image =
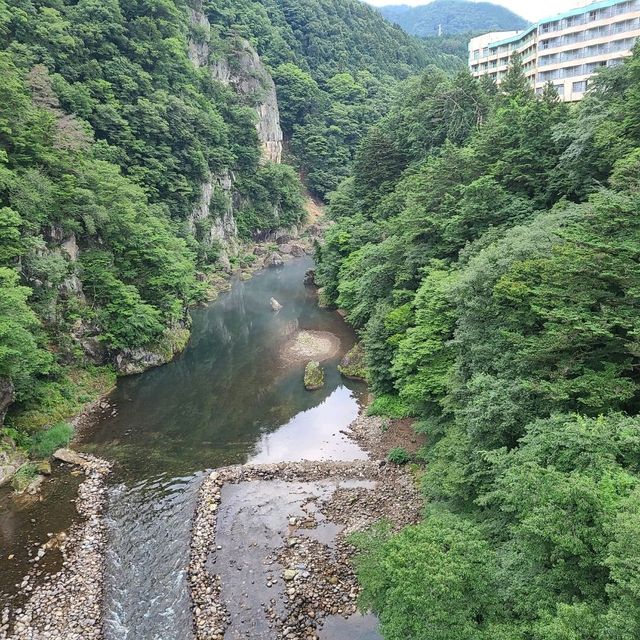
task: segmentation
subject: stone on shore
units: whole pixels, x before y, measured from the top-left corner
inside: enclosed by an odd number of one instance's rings
[[[324,372],[318,361],[311,361],[306,364],[304,375],[304,385],[307,390],[311,391],[320,389],[324,384]]]
[[[304,281],[303,281],[306,286],[316,286],[315,278],[316,274],[315,270],[314,269],[310,269],[305,272]]]
[[[49,461],[50,460],[42,460],[37,463],[37,472],[43,475],[51,475],[51,465]]]
[[[83,468],[88,467],[89,463],[81,455],[74,451],[70,449],[64,448],[56,450],[53,454],[53,458],[59,461],[76,466]]]
[[[282,266],[284,263],[283,256],[276,252],[273,252],[265,258],[264,263],[264,267],[273,267]]]

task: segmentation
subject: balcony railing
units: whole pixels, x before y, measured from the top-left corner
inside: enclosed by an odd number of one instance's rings
[[[599,44],[554,54],[544,56],[540,56],[538,64],[542,67],[585,58],[624,51],[630,51],[634,46],[636,39],[632,37]]]

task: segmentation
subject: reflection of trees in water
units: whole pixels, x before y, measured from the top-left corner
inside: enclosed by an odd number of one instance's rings
[[[337,374],[328,377],[326,388],[312,394],[304,390],[302,380],[303,362],[286,368],[282,364],[279,353],[286,339],[301,328],[332,331],[341,337],[344,349],[350,346],[351,332],[337,315],[319,310],[301,282],[306,265],[298,266],[290,263],[276,273],[266,272],[245,283],[239,283],[208,308],[195,310],[192,340],[186,351],[171,364],[121,382],[114,396],[120,410],[119,415],[106,419],[92,440],[113,444],[113,457],[125,461],[131,470],[163,470],[180,473],[214,465],[241,461],[259,438],[286,423],[294,416],[323,402],[339,383]],[[268,302],[271,294],[283,302],[284,308],[277,314],[273,313]]]

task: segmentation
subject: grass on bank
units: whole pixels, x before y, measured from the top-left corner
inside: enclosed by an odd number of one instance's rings
[[[415,417],[415,413],[407,403],[399,397],[391,394],[383,394],[376,397],[368,409],[368,415],[373,416],[389,417],[395,419],[399,419]]]
[[[84,368],[68,368],[58,380],[50,381],[42,384],[38,391],[37,397],[31,406],[18,406],[7,417],[5,424],[12,431],[31,436],[43,430],[49,425],[54,425],[64,422],[70,417],[80,412],[86,404],[93,401],[111,389],[115,385],[116,379],[115,371],[110,367],[89,366]],[[20,446],[25,446],[19,437],[15,438]]]
[[[59,422],[51,427],[35,434],[31,439],[31,445],[29,449],[30,455],[34,458],[49,458],[57,449],[67,446],[73,437],[74,429],[72,425],[66,422]]]

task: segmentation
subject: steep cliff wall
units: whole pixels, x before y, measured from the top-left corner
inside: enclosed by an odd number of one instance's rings
[[[264,162],[281,163],[283,135],[281,127],[275,85],[269,73],[248,41],[238,38],[228,41],[228,53],[222,57],[212,52],[209,43],[211,27],[200,0],[196,0],[189,9],[189,17],[193,32],[189,45],[189,58],[197,68],[207,67],[215,80],[234,89],[242,99],[256,110],[256,128]],[[196,235],[200,232],[198,239],[208,245],[219,243],[221,248],[220,261],[225,267],[229,256],[237,254],[237,227],[234,215],[241,203],[234,187],[235,176],[228,170],[217,175],[212,175],[202,185],[201,197],[188,222],[190,231]]]
[[[189,44],[189,58],[196,67],[208,67],[214,79],[232,88],[256,108],[257,118],[256,127],[261,145],[264,159],[273,162],[281,162],[283,134],[280,124],[279,110],[274,82],[257,53],[248,41],[240,38],[235,39],[231,46],[231,50],[228,56],[214,59],[208,42],[211,29],[209,21],[203,10],[202,1],[197,1],[189,11],[190,22],[197,32],[197,36],[191,38]]]

